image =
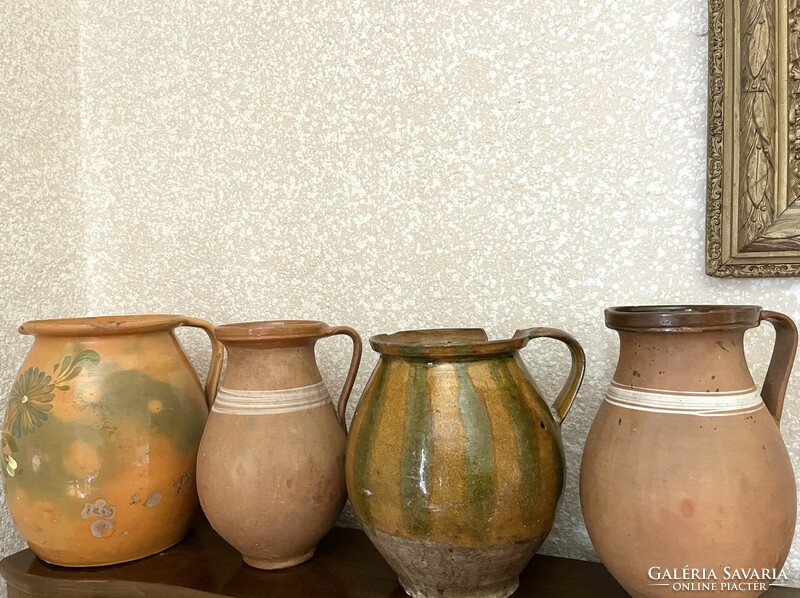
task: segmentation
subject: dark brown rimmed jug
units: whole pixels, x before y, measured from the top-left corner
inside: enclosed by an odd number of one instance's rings
[[[670,594],[676,572],[699,571],[700,577],[677,582],[697,583],[691,596],[715,596],[731,571],[758,571],[747,588],[733,592],[738,596],[759,596],[778,575],[788,554],[794,531],[797,507],[795,481],[789,456],[779,430],[784,397],[797,346],[798,332],[790,317],[755,306],[674,306],[616,307],[605,310],[606,325],[620,333],[620,354],[616,371],[589,433],[584,450],[581,475],[581,503],[589,535],[601,559],[622,586],[634,596],[656,597]],[[743,345],[745,331],[764,321],[770,322],[776,330],[775,346],[763,388],[759,395],[746,363]]]

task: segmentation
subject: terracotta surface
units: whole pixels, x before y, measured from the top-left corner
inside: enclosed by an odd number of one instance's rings
[[[709,584],[693,587],[692,596],[709,596],[729,590],[735,596],[757,596],[780,571],[790,548],[795,525],[797,502],[793,470],[778,427],[786,384],[794,359],[798,331],[788,317],[753,306],[688,306],[684,307],[614,308],[606,310],[606,323],[620,334],[620,358],[611,386],[591,428],[585,445],[581,476],[581,502],[588,531],[599,556],[619,582],[634,596],[656,597],[673,595],[672,580],[654,579],[663,571],[697,570],[699,578],[678,581]],[[745,330],[756,326],[765,319],[776,327],[776,346],[761,396],[757,392],[744,358],[743,339]],[[736,582],[734,570],[758,570],[750,587],[724,585]]]
[[[27,322],[19,331],[36,337],[15,381],[8,400],[3,429],[2,448],[5,490],[9,509],[19,532],[42,559],[65,566],[92,566],[117,563],[148,556],[178,542],[187,531],[196,508],[195,469],[197,449],[222,363],[222,346],[217,344],[205,392],[173,332],[181,325],[199,326],[211,335],[212,326],[206,321],[178,316],[123,316]]]
[[[198,462],[198,488],[203,509],[215,530],[240,551],[248,564],[261,569],[277,569],[295,565],[310,559],[318,541],[331,529],[345,502],[344,460],[346,440],[344,413],[361,357],[361,339],[353,329],[311,321],[276,321],[236,324],[217,327],[216,336],[228,349],[228,368],[202,438]],[[351,366],[337,405],[333,404],[317,367],[314,350],[317,340],[339,334],[350,336],[354,344]]]
[[[519,573],[549,532],[564,482],[564,459],[559,427],[571,404],[583,376],[584,358],[579,344],[566,333],[552,329],[536,328],[517,332],[512,339],[490,342],[482,329],[409,331],[373,337],[370,343],[382,355],[355,412],[348,444],[347,481],[351,503],[367,534],[398,574],[401,583],[412,596],[507,596],[515,590]],[[569,379],[551,411],[536,389],[518,353],[532,338],[543,336],[563,340],[570,348],[574,362]]]

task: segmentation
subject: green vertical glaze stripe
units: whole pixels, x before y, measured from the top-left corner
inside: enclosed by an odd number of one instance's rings
[[[476,542],[483,543],[488,540],[488,528],[494,505],[494,466],[491,429],[487,410],[483,399],[477,392],[468,374],[466,365],[459,364],[455,366],[459,384],[459,410],[466,434],[465,495],[465,522],[471,536]]]
[[[377,382],[378,388],[373,392],[369,392],[369,388],[365,389],[363,397],[371,397],[369,404],[365,405],[366,408],[356,441],[352,471],[354,487],[362,491],[348,497],[354,508],[359,513],[364,524],[370,526],[374,525],[371,514],[369,502],[366,498],[363,491],[369,489],[369,470],[370,460],[373,450],[373,442],[377,434],[377,429],[384,407],[389,368],[380,363],[377,373]]]
[[[431,526],[429,501],[432,481],[429,472],[432,456],[432,429],[431,412],[427,389],[427,365],[414,363],[410,368],[410,378],[408,392],[408,404],[405,424],[402,463],[401,496],[402,500],[403,527],[410,534],[419,537],[425,537],[430,531]]]
[[[521,478],[521,493],[520,500],[522,504],[523,518],[526,523],[533,523],[541,504],[540,490],[539,453],[537,423],[527,406],[522,392],[512,375],[507,360],[495,360],[490,365],[491,373],[500,391],[499,395],[505,408],[509,414],[516,442]]]
[[[516,358],[508,362],[511,379],[515,381],[522,391],[522,396],[528,406],[532,403],[539,406],[533,408],[533,412],[540,408],[542,420],[536,423],[544,433],[537,430],[537,440],[543,438],[538,434],[543,434],[550,446],[545,446],[545,453],[539,457],[538,464],[547,463],[552,463],[552,470],[543,474],[543,469],[539,468],[540,481],[543,491],[552,481],[556,482],[556,501],[558,501],[566,481],[565,457],[559,427],[554,420],[551,409],[544,401],[532,381],[529,373],[517,355]],[[547,455],[551,456],[552,460],[548,459]]]

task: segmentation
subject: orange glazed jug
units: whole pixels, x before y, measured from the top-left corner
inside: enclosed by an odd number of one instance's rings
[[[150,315],[30,321],[22,326],[19,333],[33,335],[34,341],[13,384],[6,407],[2,441],[3,468],[6,498],[13,521],[34,552],[47,562],[65,566],[93,566],[120,563],[154,554],[178,542],[187,533],[196,508],[195,467],[198,446],[222,365],[222,347],[214,341],[214,355],[204,390],[173,331],[180,326],[197,326],[212,336],[212,325],[204,320],[171,315]]]

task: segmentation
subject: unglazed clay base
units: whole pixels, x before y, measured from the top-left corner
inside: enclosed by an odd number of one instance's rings
[[[282,569],[295,566],[303,563],[311,559],[315,552],[315,548],[310,551],[300,556],[277,560],[267,559],[254,559],[243,555],[243,561],[248,565],[252,567],[264,570],[269,570]]]
[[[423,540],[415,540],[376,530],[364,529],[370,539],[389,564],[398,574],[399,581],[407,593],[415,598],[508,598],[519,586],[518,575],[531,559],[545,537],[527,541],[472,548]]]

